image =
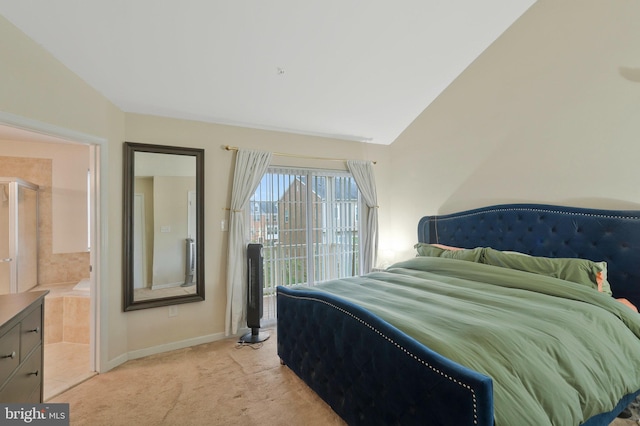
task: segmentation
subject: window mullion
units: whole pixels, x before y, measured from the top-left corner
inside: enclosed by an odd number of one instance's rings
[[[335,229],[338,223],[339,217],[336,217],[335,188],[335,177],[331,176],[326,176],[326,197],[324,201],[326,213],[326,223],[324,226],[325,243],[327,248],[326,258],[327,268],[331,277],[337,277],[336,238]]]
[[[314,249],[314,239],[313,237],[314,229],[316,225],[313,220],[313,211],[314,207],[313,198],[314,193],[313,189],[313,177],[311,173],[307,171],[306,178],[307,183],[306,190],[305,210],[306,216],[306,226],[307,268],[307,281],[309,285],[315,285],[315,272]]]

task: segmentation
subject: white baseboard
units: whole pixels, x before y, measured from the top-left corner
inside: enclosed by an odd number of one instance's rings
[[[102,372],[104,373],[126,362],[127,361],[161,353],[184,348],[217,341],[228,338],[232,338],[235,336],[226,336],[224,332],[216,333],[184,340],[132,351],[121,355],[111,360],[107,364],[107,370]],[[262,328],[266,328],[275,327],[277,321],[273,320],[263,321]],[[237,337],[241,336],[252,330],[248,328],[243,328],[238,330]]]
[[[184,340],[160,345],[148,348],[128,352],[128,360],[140,358],[165,352],[184,348],[220,340],[228,337],[222,333],[217,333]]]
[[[161,353],[184,348],[212,342],[227,338],[223,332],[183,340],[132,351],[121,355],[111,360],[107,364],[107,370],[103,372],[103,373],[112,369],[126,362],[127,361]]]
[[[106,368],[104,371],[100,371],[99,374],[102,374],[124,363],[128,360],[127,354],[125,353],[107,362]]]

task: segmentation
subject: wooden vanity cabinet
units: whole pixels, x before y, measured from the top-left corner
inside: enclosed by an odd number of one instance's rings
[[[48,291],[34,291],[15,294],[0,295],[0,403],[43,403],[43,355],[44,299]]]

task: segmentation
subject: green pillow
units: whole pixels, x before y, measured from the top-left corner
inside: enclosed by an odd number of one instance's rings
[[[598,290],[598,273],[602,274],[603,270],[602,262],[599,263],[584,259],[572,258],[550,258],[524,255],[520,253],[509,253],[487,248],[483,254],[483,263],[491,265],[504,267],[539,274],[553,277],[581,284]],[[606,289],[604,283],[602,291],[612,294],[607,282]]]
[[[449,250],[440,248],[430,244],[423,243],[419,243],[414,246],[417,250],[418,256],[436,257],[440,257],[461,260],[470,261],[478,263],[482,262],[481,257],[482,259],[483,248],[481,247],[470,249],[463,249]]]
[[[612,296],[610,285],[607,280],[607,262],[593,262],[589,260],[576,258],[550,258],[528,255],[523,253],[508,251],[501,251],[490,248],[479,247],[472,249],[442,248],[447,246],[419,243],[414,246],[417,250],[418,256],[439,257],[463,260],[519,270],[557,278],[588,286]]]

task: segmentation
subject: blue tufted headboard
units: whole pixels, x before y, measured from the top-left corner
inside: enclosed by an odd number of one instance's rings
[[[418,222],[418,242],[443,244],[465,248],[490,247],[500,250],[512,250],[536,256],[581,258],[596,261],[607,261],[608,277],[614,296],[626,298],[640,308],[640,210],[606,210],[535,204],[504,204],[437,216],[425,216]]]

